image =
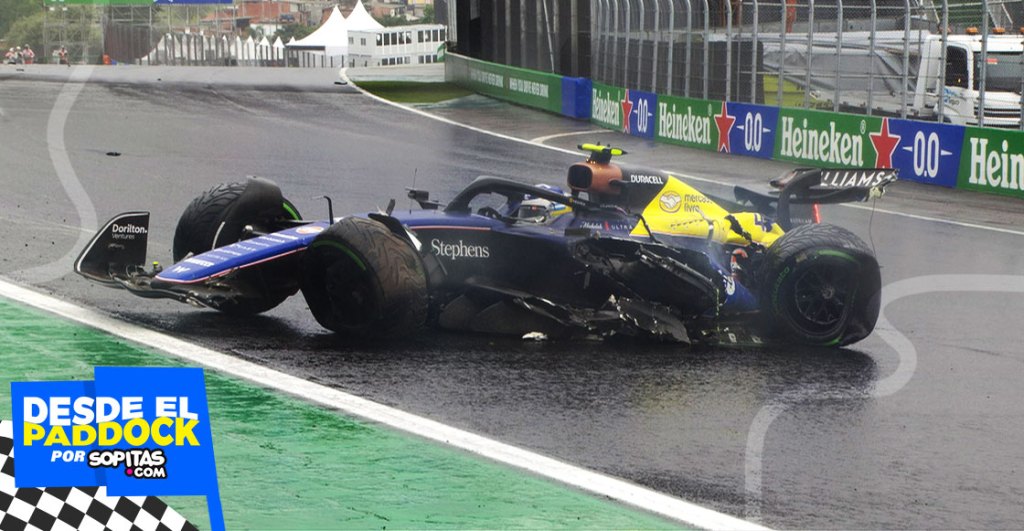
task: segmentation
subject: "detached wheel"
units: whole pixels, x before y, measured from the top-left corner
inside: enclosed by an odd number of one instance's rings
[[[250,225],[257,234],[278,231],[284,221],[302,219],[297,210],[282,194],[278,186],[270,180],[251,176],[244,182],[221,184],[210,189],[194,199],[186,208],[178,221],[173,242],[173,257],[175,262],[181,261],[191,254],[197,254],[228,245],[242,240],[245,227]],[[247,295],[227,301],[216,309],[227,313],[247,315],[257,314],[273,308],[298,291],[297,271],[298,263],[296,259],[287,258],[239,271],[231,280]]]
[[[760,301],[770,331],[785,340],[816,346],[844,346],[863,339],[871,333],[877,321],[881,283],[879,266],[870,248],[858,237],[846,229],[826,224],[810,224],[796,227],[782,236],[767,252],[760,277]]]
[[[425,273],[419,256],[413,248],[381,224],[369,219],[350,217],[336,222],[316,238],[304,254],[301,279],[301,289],[311,311],[318,322],[326,328],[344,336],[361,338],[405,335],[418,329],[424,324],[427,314],[427,290]]]

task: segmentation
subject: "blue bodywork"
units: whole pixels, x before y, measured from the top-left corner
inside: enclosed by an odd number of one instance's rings
[[[437,210],[394,211],[391,216],[400,221],[420,242],[419,252],[424,256],[432,255],[444,265],[448,277],[443,283],[453,286],[473,275],[481,264],[473,262],[481,256],[455,256],[463,251],[468,255],[475,249],[487,249],[488,267],[499,268],[503,262],[510,262],[510,271],[504,276],[515,276],[515,269],[524,269],[533,274],[523,263],[531,258],[524,256],[517,245],[496,242],[522,242],[542,259],[553,259],[573,241],[595,236],[650,241],[648,237],[629,236],[632,225],[627,219],[598,219],[570,214],[562,216],[549,224],[510,223],[477,214],[455,214]],[[184,259],[158,274],[155,280],[174,284],[197,284],[213,280],[231,273],[304,251],[330,224],[322,220],[241,241]],[[732,314],[749,312],[757,310],[757,300],[748,289],[734,280],[727,264],[721,263],[727,253],[718,245],[696,238],[660,236],[658,242],[669,247],[687,248],[704,253],[721,277],[725,289],[718,312]],[[580,231],[589,231],[588,236],[578,235]]]

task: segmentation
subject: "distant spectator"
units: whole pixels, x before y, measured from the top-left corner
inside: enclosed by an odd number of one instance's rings
[[[11,47],[5,54],[5,63],[10,64],[16,64],[15,48]]]
[[[15,50],[15,54],[14,58],[15,60],[15,64],[22,64],[23,62],[23,55],[21,47],[16,47]]]
[[[65,46],[61,46],[57,53],[58,53],[59,60],[60,64],[66,64],[70,68],[70,64],[68,58],[68,53]]]
[[[34,64],[35,53],[27,43],[23,49],[23,56],[24,64]]]

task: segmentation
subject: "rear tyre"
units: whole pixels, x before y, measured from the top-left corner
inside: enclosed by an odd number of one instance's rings
[[[244,182],[221,184],[210,189],[194,199],[186,208],[178,221],[173,242],[173,257],[175,262],[181,261],[191,254],[198,254],[243,240],[246,225],[251,226],[257,234],[278,231],[283,221],[302,219],[295,207],[285,199],[276,184],[269,180],[251,176]],[[297,274],[298,260],[286,258],[242,270],[235,274],[231,281],[245,295],[225,300],[217,309],[226,313],[248,315],[261,313],[275,307],[298,290]]]
[[[301,289],[311,311],[321,325],[343,336],[359,338],[399,336],[408,334],[422,327],[426,319],[428,302],[425,272],[419,256],[413,248],[381,224],[365,218],[350,217],[333,224],[316,238],[306,251],[302,262]]]
[[[769,248],[763,264],[760,285],[760,300],[769,331],[788,341],[817,346],[844,346],[863,339],[871,333],[877,321],[881,283],[879,266],[870,248],[857,236],[843,228],[825,224],[810,224],[796,227],[785,234]]]

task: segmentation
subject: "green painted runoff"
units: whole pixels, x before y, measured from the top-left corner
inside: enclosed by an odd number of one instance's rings
[[[677,524],[448,447],[369,423],[237,380],[207,371],[206,381],[221,494],[228,529],[431,528],[657,529],[678,528]],[[10,381],[92,380],[94,366],[182,366],[181,362],[103,333],[0,298],[0,417],[11,419]],[[172,497],[165,501],[200,528],[209,528],[204,497]]]

